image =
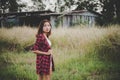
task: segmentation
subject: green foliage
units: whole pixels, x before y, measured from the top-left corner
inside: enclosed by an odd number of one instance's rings
[[[97,11],[98,2],[95,0],[80,0],[79,2],[78,0],[76,4],[79,6],[75,9],[78,10],[82,10],[86,9],[92,11]]]
[[[100,3],[102,7],[103,8],[101,12],[103,16],[103,18],[101,20],[103,21],[102,24],[106,25],[113,24],[117,24],[115,23],[120,24],[120,20],[117,18],[120,18],[120,8],[119,10],[120,5],[120,1],[118,0],[100,0]]]
[[[56,71],[54,72],[52,76],[52,80],[118,80],[120,79],[119,74],[120,76],[120,62],[119,64],[120,56],[119,50],[120,48],[120,31],[119,33],[120,28],[114,26],[106,28],[76,28],[78,27],[73,28],[69,28],[65,29],[61,28],[53,29],[53,33],[51,37],[50,38],[52,42],[53,55],[55,63],[55,67]],[[28,44],[33,43],[32,39],[34,39],[30,33],[35,33],[29,28],[23,28],[27,30],[22,31],[21,36],[19,34],[15,34],[20,36],[13,41],[11,37],[7,38],[5,38],[9,36],[5,36],[10,34],[12,35],[12,37],[15,37],[15,35],[11,34],[11,30],[8,30],[9,34],[4,35],[0,35],[2,39],[0,40],[0,44],[5,44],[4,51],[0,53],[0,80],[36,80],[37,76],[35,72],[35,60],[36,55],[30,52],[24,52],[22,48],[20,52],[17,52],[19,51],[13,52],[9,50],[5,52],[5,49],[8,45],[6,45],[12,43],[16,44],[20,44],[21,46],[19,47],[24,47],[23,43],[25,45],[28,40]],[[26,36],[31,35],[30,37],[26,37],[30,39],[27,39],[25,37],[22,43],[21,39],[23,39],[23,37],[22,33],[23,33],[28,30],[29,31],[31,32],[27,32]],[[20,28],[14,29],[19,33]],[[5,30],[2,32],[0,29],[1,34],[5,32]]]
[[[1,4],[0,9],[4,10],[3,11],[3,14],[7,8],[8,10],[9,8],[9,12],[17,12],[18,10],[18,6],[19,6],[16,0],[0,0],[0,6]]]

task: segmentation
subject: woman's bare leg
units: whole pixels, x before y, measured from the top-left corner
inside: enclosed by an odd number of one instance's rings
[[[43,80],[43,76],[38,74],[38,80]]]
[[[51,80],[52,72],[52,65],[50,68],[50,72],[49,77]]]
[[[51,80],[52,70],[52,66],[50,69],[50,74],[49,75],[45,75],[43,76],[44,80]]]

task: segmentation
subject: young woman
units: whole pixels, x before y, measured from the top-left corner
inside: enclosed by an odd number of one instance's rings
[[[49,37],[51,34],[51,27],[52,29],[51,23],[47,20],[43,20],[40,24],[37,35],[36,36],[37,38],[35,43],[33,47],[32,48],[32,52],[36,54],[37,55],[36,60],[36,72],[38,75],[38,80],[44,80],[42,79],[46,80],[50,80],[50,79],[52,72],[53,70],[54,72],[54,64],[53,60],[51,47],[51,43],[49,39]]]

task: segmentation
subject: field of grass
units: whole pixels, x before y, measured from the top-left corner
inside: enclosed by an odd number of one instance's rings
[[[53,54],[55,63],[55,69],[56,69],[52,76],[52,80],[120,80],[120,62],[119,64],[120,58],[120,26],[118,25],[111,25],[111,26],[103,28],[98,27],[88,28],[83,27],[65,28],[58,28],[52,29],[52,34],[50,37],[50,39],[52,43]],[[33,44],[34,44],[36,36],[37,28],[32,28],[24,26],[22,27],[15,27],[7,29],[5,28],[0,28],[0,80],[37,80],[37,76],[35,70],[35,63],[36,55],[29,51],[26,51],[25,48]]]

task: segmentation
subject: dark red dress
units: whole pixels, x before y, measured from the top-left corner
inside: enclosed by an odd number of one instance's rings
[[[52,55],[45,55],[37,54],[36,61],[36,73],[38,74],[42,74],[40,75],[46,74],[46,75],[50,73],[50,66],[52,61],[52,71],[54,71],[54,63]],[[51,48],[46,39],[44,35],[42,34],[40,34],[36,36],[36,38],[37,36],[36,41],[33,47],[32,46],[32,50],[41,50],[39,51],[47,52],[50,48],[51,50]]]

